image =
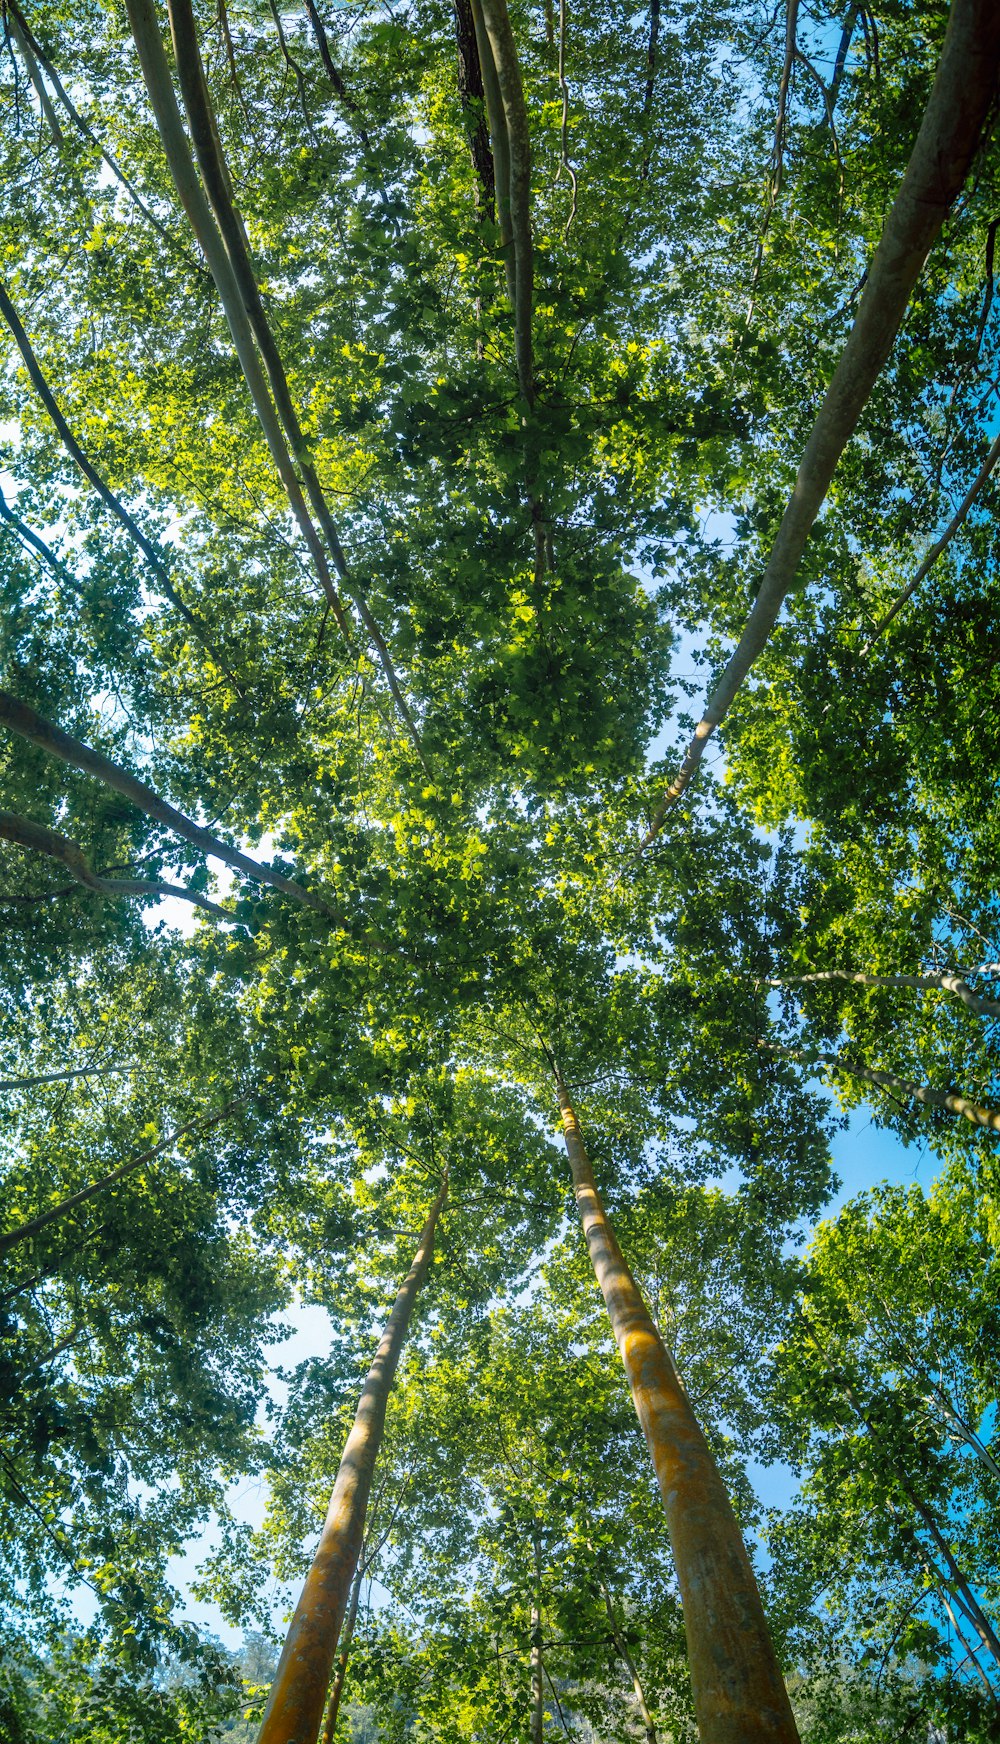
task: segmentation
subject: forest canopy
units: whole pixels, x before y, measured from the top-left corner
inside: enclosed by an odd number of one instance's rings
[[[991,0],[643,0],[56,0],[3,0],[0,405],[0,1744],[335,1743],[819,1744],[994,1739],[1000,1698],[1000,1283],[998,791],[1000,11]],[[928,1181],[840,1194],[830,1148],[853,1110],[933,1160]],[[330,1339],[271,1388],[269,1347],[307,1309],[325,1310]],[[192,1622],[172,1563],[200,1546],[194,1594],[245,1639],[237,1654]],[[238,1509],[248,1479],[267,1495],[262,1525]]]

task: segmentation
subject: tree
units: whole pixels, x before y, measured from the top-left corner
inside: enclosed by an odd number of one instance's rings
[[[266,1462],[275,1512],[260,1540],[229,1525],[206,1579],[232,1614],[250,1618],[262,1558],[299,1578],[313,1556],[314,1497],[333,1480],[373,1348],[443,1177],[435,1263],[386,1412],[366,1545],[358,1516],[317,1647],[320,1685],[334,1663],[356,1557],[391,1578],[396,1608],[373,1618],[360,1593],[347,1667],[387,1737],[427,1718],[425,1677],[443,1672],[454,1734],[492,1728],[691,1723],[678,1664],[677,1572],[703,1737],[795,1738],[767,1619],[790,1654],[801,1622],[768,1581],[762,1604],[741,1534],[756,1518],[735,1444],[781,1453],[828,1432],[822,1386],[797,1420],[767,1372],[775,1343],[802,1361],[790,1255],[829,1194],[832,1116],[817,1068],[908,1138],[925,1134],[959,1180],[963,1240],[994,1212],[995,759],[988,725],[992,499],[997,16],[979,0],[868,9],[629,8],[413,0],[403,11],[238,9],[132,0],[94,16],[73,0],[43,15],[10,0],[2,123],[11,196],[2,219],[3,417],[0,895],[4,924],[3,1350],[12,1428],[1,1491],[14,1572],[2,1602],[16,1652],[62,1652],[53,1570],[101,1594],[85,1653],[124,1666],[108,1710],[118,1728],[180,1638],[168,1556],[221,1501],[227,1475]],[[621,1291],[676,1411],[667,1436],[649,1427],[676,1550],[671,1565],[593,1289],[566,1226],[576,1186],[642,1414],[645,1385],[619,1313]],[[310,1367],[271,1445],[255,1425],[270,1318],[295,1297],[331,1309],[334,1360]],[[707,769],[656,818],[686,738],[691,635],[725,705],[727,780]],[[868,1354],[851,1379],[851,1487],[894,1395]],[[531,1457],[492,1473],[472,1356]],[[535,1420],[492,1358],[509,1336],[553,1381]],[[843,1709],[873,1707],[847,1611],[827,1664],[845,1664]],[[950,1465],[919,1417],[917,1444],[938,1488],[908,1487],[937,1528]],[[679,1501],[673,1479],[680,1419],[712,1507]],[[571,1461],[597,1471],[614,1447],[629,1479],[594,1510]],[[580,1436],[556,1394],[580,1380],[606,1403]],[[595,1676],[576,1657],[574,1628],[601,1631]],[[588,1367],[555,1360],[551,1322],[571,1302],[560,1336]],[[477,1474],[473,1510],[457,1503],[463,1457]],[[977,1563],[962,1600],[974,1612],[989,1570]],[[555,1139],[561,1102],[573,1170]],[[684,1316],[708,1344],[685,1351]]]

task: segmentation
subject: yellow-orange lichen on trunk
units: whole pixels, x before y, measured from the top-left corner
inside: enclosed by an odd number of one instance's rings
[[[411,1268],[400,1288],[364,1388],[340,1464],[320,1543],[297,1605],[273,1681],[257,1744],[316,1744],[348,1596],[362,1546],[373,1471],[384,1426],[387,1401],[406,1334],[413,1304],[431,1262],[436,1224],[447,1193],[447,1176],[426,1220]]]
[[[798,1744],[798,1733],[768,1630],[753,1571],[726,1490],[676,1370],[623,1257],[599,1195],[575,1111],[562,1078],[557,1073],[557,1086],[576,1200],[591,1259],[628,1378],[637,1414],[650,1450],[663,1501],[682,1600],[694,1701],[702,1744]]]

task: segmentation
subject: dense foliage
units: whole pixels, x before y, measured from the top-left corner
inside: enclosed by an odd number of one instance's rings
[[[778,622],[695,779],[663,813],[663,795],[757,594],[810,431],[865,294],[874,251],[913,149],[949,21],[944,0],[829,0],[509,4],[516,79],[501,140],[467,0],[333,6],[133,0],[6,1],[0,91],[7,197],[0,212],[0,882],[3,1134],[0,1161],[0,1739],[124,1744],[253,1737],[275,1664],[268,1643],[309,1562],[372,1351],[442,1177],[449,1192],[387,1415],[345,1653],[339,1735],[365,1741],[696,1739],[681,1606],[666,1521],[585,1249],[559,1132],[557,1080],[570,1087],[617,1237],[707,1437],[747,1540],[804,1740],[989,1738],[1000,1693],[997,1407],[1000,1092],[996,636],[1000,161],[993,104],[806,545]],[[845,1110],[865,1103],[876,1122],[939,1159],[932,1189],[870,1188],[834,1212],[830,1143]],[[237,1661],[187,1623],[170,1560],[206,1533],[199,1588],[250,1643]],[[332,1340],[268,1395],[266,1349],[302,1303],[328,1310]],[[269,1510],[258,1530],[232,1510],[248,1473],[266,1477]],[[764,1507],[754,1483],[769,1464],[790,1468],[787,1507]]]

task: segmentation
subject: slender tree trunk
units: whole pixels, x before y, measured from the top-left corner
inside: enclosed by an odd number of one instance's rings
[[[361,1588],[365,1572],[365,1562],[362,1554],[352,1585],[348,1613],[340,1637],[337,1667],[326,1710],[320,1744],[333,1744],[349,1660],[351,1645],[358,1612]]]
[[[824,1064],[839,1072],[912,1098],[924,1105],[940,1108],[961,1116],[971,1123],[995,1131],[1000,1131],[1000,1112],[980,1104],[954,1091],[942,1091],[901,1078],[889,1072],[865,1066],[840,1055],[823,1052],[816,1053],[769,1045],[769,1050],[786,1057],[809,1063]]]
[[[1000,1639],[990,1620],[983,1611],[974,1591],[929,1507],[916,1493],[897,1462],[892,1466],[896,1488],[909,1504],[927,1531],[947,1571],[947,1581],[938,1571],[942,1587],[949,1583],[956,1602],[982,1644],[1000,1668]],[[879,1432],[858,1392],[840,1366],[835,1369],[821,1336],[808,1315],[800,1304],[798,1314],[820,1359],[835,1377],[856,1418],[865,1428],[873,1445],[878,1441]],[[898,1517],[898,1511],[890,1496],[887,1503],[890,1511]],[[913,1533],[913,1541],[923,1555],[927,1552]]]
[[[544,1722],[543,1651],[542,1634],[541,1587],[541,1556],[539,1535],[536,1527],[533,1533],[533,1576],[530,1621],[531,1744],[543,1744]]]
[[[658,1744],[655,1724],[647,1704],[641,1679],[625,1638],[618,1626],[610,1593],[598,1570],[597,1575],[608,1618],[613,1643],[630,1676],[640,1716],[644,1726],[647,1744]]]
[[[353,1427],[345,1446],[318,1549],[294,1613],[270,1693],[257,1744],[315,1744],[319,1732],[330,1675],[348,1601],[348,1594],[362,1546],[373,1471],[383,1431],[388,1398],[408,1329],[414,1302],[431,1263],[436,1225],[447,1194],[447,1175],[428,1215],[411,1267],[401,1287],[361,1395]]]
[[[6,11],[21,37],[28,46],[48,78],[58,100],[80,135],[92,145],[147,222],[155,229],[169,249],[183,259],[187,267],[200,272],[204,271],[176,241],[167,227],[160,222],[143,200],[138,191],[115,159],[102,145],[96,134],[73,104],[60,79],[55,67],[32,32],[23,13],[14,0],[6,0]]]
[[[946,1587],[941,1583],[939,1571],[930,1569],[930,1565],[924,1565],[932,1580],[936,1575],[942,1603],[957,1640],[966,1651],[966,1657],[962,1664],[970,1662],[977,1673],[989,1697],[996,1701],[996,1695],[988,1676],[979,1661],[976,1649],[969,1642],[963,1633],[949,1599]]]
[[[0,1080],[0,1092],[32,1088],[87,1077],[98,1077],[137,1070],[134,1063],[104,1064]]]
[[[709,700],[677,774],[655,814],[639,852],[656,837],[668,809],[681,797],[703,756],[708,740],[726,716],[735,697],[769,639],[782,604],[793,583],[807,538],[831,483],[836,466],[890,352],[914,286],[943,223],[965,181],[996,97],[1000,64],[1000,9],[994,0],[954,0],[936,75],[910,160],[870,268],[858,314],[815,421],[752,610],[738,644]]]
[[[702,1744],[797,1744],[798,1735],[784,1683],[772,1646],[754,1575],[724,1484],[675,1369],[621,1253],[600,1198],[567,1087],[557,1071],[556,1078],[567,1149],[581,1223],[660,1486],[683,1605],[694,1701]]]
[[[532,342],[533,297],[533,244],[531,222],[531,157],[530,130],[515,42],[505,0],[477,0],[484,34],[488,40],[502,113],[495,120],[491,114],[491,128],[503,129],[506,137],[509,168],[508,192],[510,229],[513,252],[513,297],[516,365],[521,396],[530,407],[534,402]]]
[[[328,602],[339,623],[344,627],[342,610],[323,548],[311,519],[254,343],[250,323],[226,247],[198,176],[181,119],[153,0],[127,0],[129,19],[154,117],[173,182],[216,286],[237,356],[273,461],[312,559]]]
[[[274,407],[295,468],[295,489],[301,474],[311,510],[321,528],[337,574],[350,595],[374,647],[400,717],[423,763],[423,754],[419,735],[382,633],[371,612],[363,589],[354,579],[310,453],[288,385],[282,359],[265,313],[243,225],[234,205],[231,180],[222,147],[218,125],[204,72],[191,0],[168,0],[168,9],[182,94],[200,172],[230,270],[215,280],[228,318],[227,291],[230,276],[265,369]],[[343,636],[350,646],[350,630],[323,554],[319,570],[330,606]],[[230,319],[235,340],[236,328]]]
[[[1000,1017],[1000,1002],[981,997],[960,977],[940,972],[925,972],[915,975],[904,974],[884,975],[835,969],[826,971],[769,979],[767,985],[777,987],[828,982],[838,980],[859,985],[936,990],[952,993],[977,1015]]]
[[[495,215],[495,176],[493,158],[485,115],[485,93],[471,0],[454,0],[458,65],[458,91],[468,138],[471,162],[477,178],[476,203],[480,219],[493,219]]]

